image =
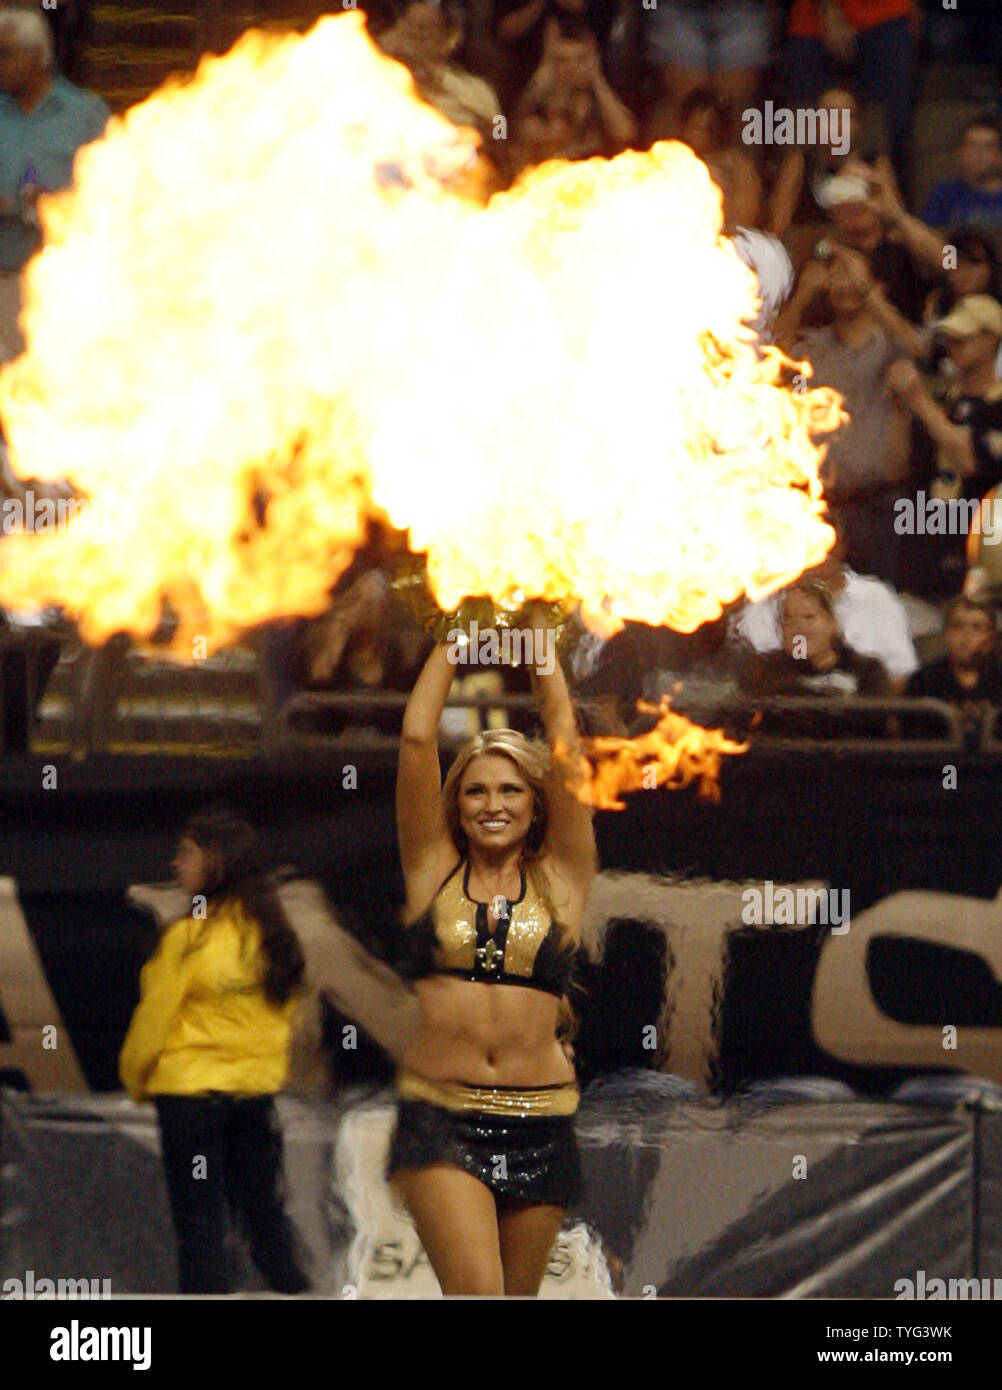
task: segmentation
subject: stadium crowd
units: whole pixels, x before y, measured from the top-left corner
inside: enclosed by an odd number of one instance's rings
[[[581,633],[569,659],[579,697],[591,703],[595,731],[629,729],[636,697],[653,699],[682,683],[712,708],[728,691],[752,695],[926,695],[964,706],[965,718],[1002,701],[1002,673],[995,662],[1002,599],[1001,529],[994,518],[1002,498],[1002,9],[993,0],[970,0],[956,11],[918,0],[358,0],[385,52],[410,66],[422,97],[480,136],[491,179],[498,188],[544,159],[606,156],[676,137],[688,144],[707,165],[722,194],[723,232],[758,273],[763,311],[755,327],[810,369],[811,384],[833,386],[843,396],[849,421],[829,440],[822,475],[831,522],[839,540],[823,563],[782,593],[756,604],[739,605],[692,637],[632,624],[607,644]],[[58,74],[57,49],[0,8],[0,352],[16,351],[16,275],[38,245],[34,210],[39,190],[65,185],[78,144],[95,137],[107,113],[98,99]],[[328,617],[317,622],[279,625],[262,644],[274,699],[281,704],[295,689],[407,689],[427,650],[419,631],[401,617],[389,582],[399,538],[377,535],[333,593]],[[953,168],[931,187],[915,164],[915,102],[923,63],[981,61],[966,93],[977,112],[957,128]],[[800,144],[750,135],[781,110],[814,115]]]

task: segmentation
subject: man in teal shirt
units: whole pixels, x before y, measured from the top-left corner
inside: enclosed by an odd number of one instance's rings
[[[101,135],[111,112],[100,97],[73,85],[56,73],[51,32],[40,11],[12,9],[0,11],[0,363],[24,349],[16,323],[20,305],[19,272],[42,243],[35,206],[39,194],[64,188],[71,183],[74,159],[78,149]]]

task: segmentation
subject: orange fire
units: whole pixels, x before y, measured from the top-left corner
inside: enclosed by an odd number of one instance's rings
[[[429,579],[445,610],[469,594],[580,599],[587,623],[611,634],[629,617],[690,632],[744,592],[757,599],[821,560],[829,547],[812,432],[838,424],[838,400],[830,390],[789,391],[778,351],[758,352],[745,322],[756,313],[755,279],[722,236],[720,196],[700,161],[674,142],[607,160],[543,165],[486,202],[476,191],[477,139],[419,101],[407,71],[375,50],[356,11],[320,21],[305,38],[248,33],[225,58],[205,60],[192,83],[170,86],[111,124],[106,137],[80,153],[74,189],[42,200],[45,248],[26,271],[25,355],[0,374],[0,407],[15,469],[23,477],[68,477],[93,507],[53,536],[8,537],[0,555],[0,603],[11,608],[61,604],[93,644],[122,629],[148,636],[167,602],[180,619],[173,650],[184,660],[272,617],[319,612],[358,544],[367,513],[388,516],[428,558]]]
[[[682,788],[697,780],[701,796],[714,801],[720,801],[719,773],[721,756],[747,752],[748,744],[727,739],[721,730],[707,730],[670,709],[670,697],[664,696],[658,704],[638,700],[637,707],[640,712],[659,716],[656,726],[647,733],[630,739],[611,736],[583,738],[576,758],[572,758],[564,744],[555,746],[555,759],[563,764],[565,778],[579,800],[599,809],[624,810],[623,793],[661,787]]]

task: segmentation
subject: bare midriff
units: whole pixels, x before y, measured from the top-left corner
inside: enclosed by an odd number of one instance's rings
[[[431,1079],[528,1088],[574,1081],[574,1069],[555,1036],[559,998],[544,991],[518,985],[481,983],[436,974],[416,981],[414,987],[421,1010],[421,1024],[400,1058],[403,1069]]]

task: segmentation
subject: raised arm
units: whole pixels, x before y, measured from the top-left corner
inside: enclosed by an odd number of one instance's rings
[[[515,41],[530,31],[542,15],[546,7],[546,0],[530,0],[527,4],[511,12],[499,21],[497,28],[498,37],[505,42]]]
[[[914,363],[905,358],[891,364],[887,373],[887,384],[923,425],[948,462],[964,477],[971,477],[977,472],[978,464],[971,427],[954,423],[931,395]]]
[[[449,661],[447,646],[441,643],[432,650],[411,693],[405,709],[400,746],[396,792],[396,808],[399,850],[407,891],[408,909],[420,910],[428,903],[458,855],[447,830],[442,803],[438,739],[439,720],[455,675],[455,666]]]
[[[782,238],[790,227],[800,197],[806,170],[806,163],[802,151],[794,149],[787,152],[784,156],[770,201],[768,229],[775,236]]]
[[[896,232],[913,258],[931,272],[941,274],[944,268],[945,239],[941,234],[908,212],[901,199],[889,162],[881,161],[874,169],[865,170],[870,186],[869,204],[881,217],[888,226]]]
[[[554,758],[547,781],[548,823],[543,852],[569,873],[585,892],[597,868],[597,856],[592,809],[581,802],[567,787],[560,762]],[[531,676],[539,701],[540,715],[551,752],[559,743],[573,761],[580,752],[580,736],[566,680],[558,659],[554,658],[552,672],[536,668]]]

